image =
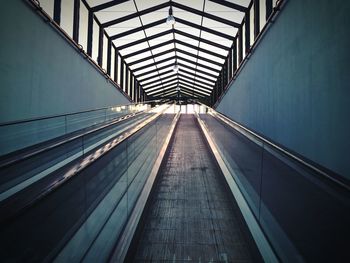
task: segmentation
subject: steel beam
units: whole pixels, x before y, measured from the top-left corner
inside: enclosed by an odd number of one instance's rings
[[[271,14],[273,9],[273,0],[265,0],[266,2],[266,21],[267,21]]]
[[[177,87],[177,83],[172,83],[174,84],[167,85],[167,87],[160,87],[160,89],[157,89],[149,92],[148,94],[151,95],[157,94],[159,93],[166,92],[172,89]]]
[[[193,54],[190,52],[188,52],[184,50],[182,50],[178,48],[176,48],[176,51],[184,54],[195,58],[200,59],[209,63],[216,65],[220,67],[222,66],[222,63],[217,62],[207,58],[197,55]],[[214,71],[219,71],[219,70],[212,68],[210,69]]]
[[[157,57],[165,55],[172,52],[175,52],[175,48],[171,48],[173,49],[166,50],[162,52],[158,53],[157,54],[142,58],[143,59],[136,60],[128,63],[129,67],[130,66],[143,62],[144,62],[148,60],[150,60]]]
[[[103,47],[104,33],[104,29],[101,27],[99,27],[99,35],[98,54],[97,61],[100,67],[102,67],[103,53]]]
[[[92,56],[92,51],[93,33],[93,19],[94,15],[92,11],[88,11],[88,24],[87,41],[87,52],[90,57]]]
[[[186,32],[184,32],[180,30],[174,29],[174,33],[177,34],[193,39],[216,47],[222,49],[226,51],[229,50],[229,47],[225,46],[215,42],[208,40],[207,39],[195,36]]]
[[[200,84],[194,83],[194,81],[192,80],[193,82],[192,82],[186,78],[189,78],[187,77],[179,76],[179,80],[181,80],[191,85],[195,85],[204,89],[210,90],[210,88],[208,87],[203,86]]]
[[[80,0],[74,0],[73,20],[73,39],[77,44],[79,41],[79,30],[80,12]]]
[[[254,6],[254,39],[256,39],[260,31],[260,0],[253,0]]]
[[[154,85],[145,87],[142,88],[146,91],[156,87],[160,85],[164,85],[170,83],[172,81],[176,80],[176,78],[174,79],[168,79],[177,75],[172,75],[174,76],[171,76],[158,80],[162,82],[159,84]],[[165,81],[163,83],[163,80],[167,80]]]
[[[110,76],[111,74],[111,59],[112,53],[111,55],[112,51],[112,42],[110,38],[108,36],[107,52],[107,72]]]
[[[178,56],[178,59],[183,61],[189,63],[193,64],[198,67],[199,66],[203,68],[212,71],[208,73],[208,75],[215,76],[216,79],[216,76],[212,74],[211,73],[211,72],[218,73],[221,71],[217,69],[216,69],[200,63],[190,60],[181,56]],[[204,73],[207,74],[207,73],[208,72]],[[201,71],[204,72],[206,71]],[[181,53],[180,51],[179,53]]]
[[[112,35],[111,38],[113,40],[120,39],[118,38],[124,37],[137,32],[142,31],[145,29],[146,29],[157,26],[163,24],[164,24],[164,19],[163,19],[156,21],[136,28],[114,35]]]
[[[61,0],[54,0],[54,8],[53,17],[55,22],[59,25],[60,25],[61,19]]]
[[[124,69],[125,65],[123,57],[121,57],[121,61],[120,76],[120,85],[123,91],[125,91],[124,86]]]
[[[238,60],[239,64],[242,62],[243,58],[243,32],[242,27],[240,27],[238,33],[238,43],[239,41],[238,49]]]
[[[157,61],[158,62],[153,63],[140,67],[133,69],[134,74],[135,73],[138,71],[146,69],[152,66],[156,66],[157,65],[168,61],[176,58],[180,60],[182,60],[195,65],[196,66],[200,66],[204,68],[206,66],[181,57],[177,56],[172,56],[172,57]],[[216,79],[217,77],[217,76],[205,71],[203,71],[194,67],[189,66],[185,64],[179,63],[178,62],[179,66],[187,68],[191,70],[195,70],[198,72],[206,75]],[[216,72],[219,72],[219,70],[209,69]]]
[[[196,77],[201,79],[203,80],[207,80],[205,81],[211,82],[210,85],[214,85],[215,81],[213,80],[200,75],[196,75]],[[190,72],[185,69],[184,68],[183,66],[182,68],[181,66],[180,71],[185,73],[188,74],[195,74],[191,72]],[[195,72],[199,72],[198,71],[194,69]]]
[[[194,83],[186,82],[181,79],[180,78],[179,84],[184,85],[191,89],[194,88],[199,91],[205,94],[209,95],[212,90],[213,89],[204,89],[200,87]]]
[[[171,28],[170,30],[164,31],[153,35],[146,38],[140,39],[133,42],[131,42],[127,44],[121,45],[123,46],[118,46],[118,49],[121,50],[125,49],[126,48],[132,47],[132,46],[140,44],[153,39],[164,36],[165,35],[174,33],[173,32],[173,30]]]
[[[136,18],[143,15],[153,12],[158,10],[169,6],[170,4],[170,2],[166,2],[161,4],[142,10],[138,12],[133,13],[126,16],[109,21],[102,24],[103,27],[107,27],[123,22],[127,21],[131,19]]]
[[[124,61],[125,65],[125,82],[124,80],[125,86],[125,91],[130,97],[129,86],[129,71],[127,66],[125,62]]]
[[[92,12],[97,12],[102,10],[108,8],[112,7],[125,2],[130,1],[128,0],[115,0],[108,2],[92,7],[91,8]]]
[[[232,52],[233,58],[233,74],[234,74],[237,68],[237,40],[236,40],[233,46],[233,54]]]
[[[232,78],[233,74],[233,53],[232,55],[233,51],[233,49],[232,47],[229,51],[228,60],[228,79],[230,80]]]
[[[119,84],[118,81],[119,81],[118,76],[119,66],[118,68],[118,63],[119,55],[118,57],[118,52],[115,48],[115,59],[114,64],[115,62],[114,69],[114,81]]]
[[[150,71],[137,75],[137,78],[139,78],[143,76],[148,75],[167,68],[172,67],[176,64],[175,63],[171,63],[171,64],[166,65]],[[199,78],[205,80],[209,82],[212,82],[212,85],[216,82],[211,79],[204,77],[205,76],[195,75]],[[194,73],[186,70],[182,66],[180,69],[181,72],[184,72],[188,74],[194,75]],[[158,75],[153,75],[148,78],[153,78],[157,76]],[[189,68],[196,72],[196,69],[194,68],[186,67]],[[175,59],[175,56],[170,59],[170,60]],[[143,81],[145,79],[143,79],[139,81]]]
[[[196,78],[196,77],[201,78],[197,76],[198,75],[186,73],[192,76],[191,77],[193,78],[193,81],[197,83],[197,82],[204,85],[208,85],[209,86],[208,88],[209,90],[210,84],[207,83],[202,81],[201,80]],[[179,76],[181,76],[186,78],[190,78],[190,77],[184,74],[182,74],[179,70],[179,74],[178,72]]]
[[[181,68],[182,67],[189,69],[194,70],[198,72],[214,78],[216,79],[218,77],[212,74],[201,70],[197,68],[193,68],[185,64],[183,64],[179,62],[178,64]],[[182,59],[180,56],[179,59]],[[194,62],[191,63],[195,64]],[[200,64],[199,66],[201,66]]]
[[[232,41],[235,39],[235,36],[232,36],[228,34],[223,33],[219,31],[217,31],[207,27],[204,27],[195,23],[193,23],[184,19],[178,18],[180,17],[175,17],[175,19],[177,23],[181,23],[188,26],[193,27],[200,30],[213,34]],[[163,19],[162,21],[164,22]]]
[[[198,47],[183,41],[176,39],[175,38],[175,43],[178,44],[183,45],[187,47],[195,49],[195,50],[203,52],[216,57],[224,60],[227,57],[225,56],[212,51]]]
[[[224,19],[218,16],[213,15],[188,6],[175,2],[171,2],[171,4],[172,6],[189,12],[201,16],[208,18],[221,23],[237,28],[241,27],[240,26],[240,24],[232,21],[230,20]]]
[[[151,63],[147,65],[136,68],[133,69],[133,72],[136,73],[138,71],[150,68],[151,66],[155,66],[162,63],[166,62],[172,59],[176,58],[176,56],[171,56],[173,57],[163,59],[153,63]]]
[[[250,11],[249,9],[246,13],[245,18],[245,53],[248,54],[250,49]]]
[[[159,81],[159,79],[160,77],[170,73],[173,73],[174,72],[173,69],[172,69],[165,71],[156,75],[154,75],[150,77],[140,80],[140,83],[144,85],[147,85],[155,83],[158,81]],[[143,82],[154,79],[154,78],[158,78],[157,77],[159,78],[151,82],[145,83]]]
[[[235,3],[223,0],[210,0],[208,1],[214,2],[216,3],[230,8],[233,9],[238,10],[236,11],[246,12],[246,10],[247,8],[238,4],[235,4]]]
[[[141,54],[155,49],[161,47],[171,44],[175,41],[173,40],[170,40],[163,42],[150,47],[145,48],[131,53],[127,54],[123,56],[125,60],[126,59],[127,59],[134,56],[139,55]]]
[[[192,91],[193,89],[195,93],[200,94],[204,96],[209,96],[210,94],[210,90],[208,93],[208,91],[205,93],[200,93],[200,89],[198,89],[194,83],[194,86],[192,87],[190,86],[184,82],[180,82],[179,85],[179,86],[187,89]]]
[[[161,67],[157,67],[157,68],[143,73],[136,76],[138,78],[154,73],[158,72],[159,71],[167,68],[172,67],[176,64],[175,63],[171,63]],[[169,60],[169,61],[175,58],[175,56],[173,57],[167,60]],[[153,75],[153,77],[155,77],[158,75]],[[145,80],[143,79],[141,80],[139,81],[141,81]]]

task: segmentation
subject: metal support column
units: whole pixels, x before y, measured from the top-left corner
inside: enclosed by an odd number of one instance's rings
[[[130,97],[129,84],[129,71],[127,66],[125,62],[124,61],[125,71],[125,82],[124,80],[125,86],[125,91]]]
[[[133,101],[134,99],[134,84],[133,86],[134,82],[133,79],[133,75],[130,71],[130,96]]]
[[[229,51],[229,55],[228,60],[229,70],[228,81],[230,81],[233,75],[233,49],[232,47]]]
[[[239,43],[238,48],[238,60],[239,64],[242,62],[243,58],[243,33],[242,26],[241,26],[238,31],[238,45]]]
[[[111,76],[111,62],[112,56],[111,58],[112,54],[112,43],[111,38],[107,36],[108,40],[107,51],[107,74]]]
[[[248,54],[250,49],[250,9],[248,9],[245,16],[245,53]]]
[[[234,74],[237,68],[237,40],[234,41],[233,50],[232,58],[233,60],[233,74]]]
[[[77,44],[79,41],[79,29],[80,11],[80,0],[74,0],[73,23],[73,39]]]
[[[123,91],[125,91],[124,86],[124,60],[121,56],[120,59],[121,57],[121,61],[120,65],[121,63],[120,72],[120,85]]]
[[[266,0],[266,22],[270,16],[272,12],[273,0]]]
[[[133,74],[133,83],[134,91],[133,89],[134,97],[134,102],[137,102],[137,91],[136,82],[136,78]]]
[[[143,99],[143,91],[144,90],[140,89],[140,102],[141,102],[145,101]]]
[[[103,27],[100,26],[99,29],[99,39],[98,50],[98,54],[97,61],[99,66],[102,67],[103,59],[103,47],[104,35],[104,31]]]
[[[260,0],[253,0],[254,4],[254,39],[256,39],[260,31]]]
[[[87,52],[90,57],[91,57],[92,53],[92,49],[93,35],[93,18],[94,14],[93,13],[90,9],[88,12],[88,24],[87,41]]]
[[[115,61],[114,72],[114,81],[119,84],[118,81],[119,81],[118,76],[118,69],[119,71],[118,64],[118,56],[119,58],[118,53],[118,52],[115,48],[115,59],[114,63]]]
[[[54,12],[53,17],[54,15],[54,21],[58,24],[60,25],[61,19],[61,0],[54,0]]]

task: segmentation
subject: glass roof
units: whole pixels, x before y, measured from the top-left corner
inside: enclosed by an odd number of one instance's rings
[[[230,48],[237,33],[237,25],[241,24],[245,14],[243,10],[248,7],[250,0],[227,0],[222,2],[232,3],[241,8],[236,9],[231,7],[216,0],[178,0],[174,1],[158,0],[86,0],[89,5],[96,10],[95,15],[105,29],[107,34],[113,39],[113,43],[132,71],[147,95],[163,97],[170,96],[176,93],[179,86],[181,93],[198,97],[209,96],[227,56]],[[166,24],[170,6],[176,21],[174,25]],[[178,72],[173,71],[176,62],[180,68]],[[103,4],[110,4],[105,9]]]

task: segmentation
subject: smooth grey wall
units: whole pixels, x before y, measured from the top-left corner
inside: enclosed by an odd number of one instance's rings
[[[257,132],[323,166],[350,179],[350,60],[350,1],[306,0],[289,0],[275,22],[259,44],[249,60],[219,104],[217,110]]]
[[[15,0],[11,1],[5,1],[1,4],[0,29],[1,40],[0,45],[0,122],[9,121],[41,116],[73,112],[113,105],[129,103],[129,100],[110,83],[63,38],[22,0]]]

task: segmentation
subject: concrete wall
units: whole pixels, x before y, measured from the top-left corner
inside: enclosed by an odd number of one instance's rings
[[[16,120],[27,118],[72,112],[113,105],[129,103],[128,99],[111,84],[62,37],[22,0],[3,1],[0,19],[0,33],[1,37],[0,50],[0,122]]]
[[[282,12],[260,43],[239,75],[219,104],[217,110],[257,132],[323,166],[350,179],[350,145],[349,141],[350,129],[350,49],[350,2],[338,0],[334,1],[322,0],[316,1],[306,0],[289,0]]]

